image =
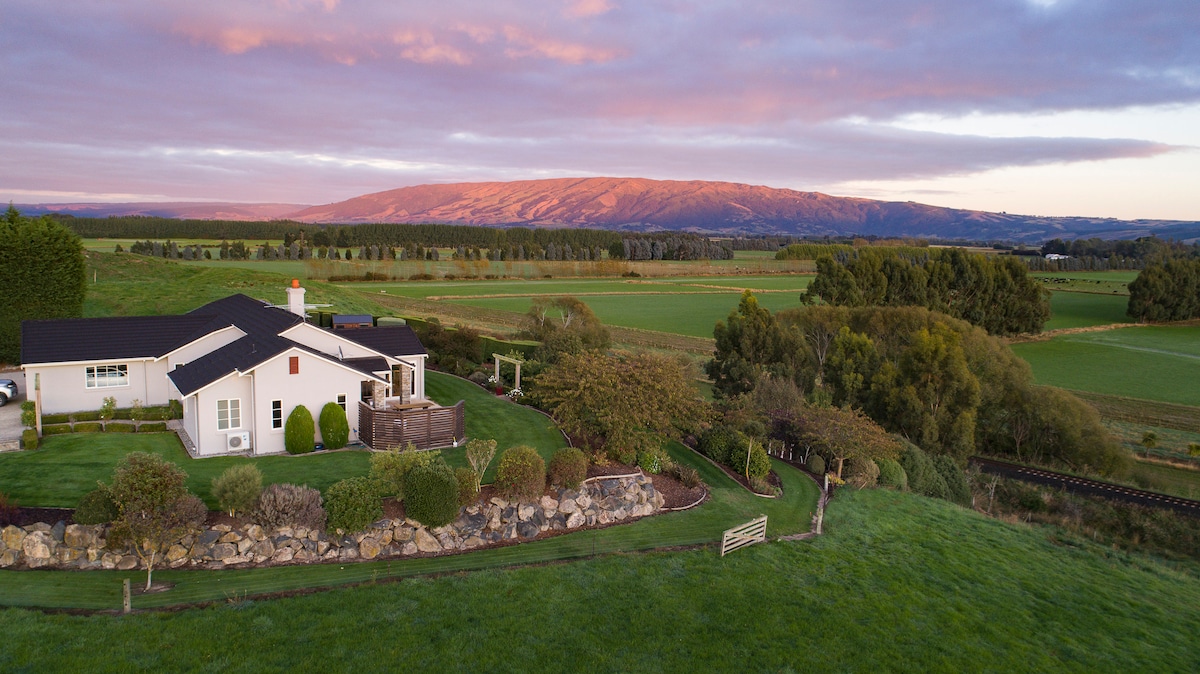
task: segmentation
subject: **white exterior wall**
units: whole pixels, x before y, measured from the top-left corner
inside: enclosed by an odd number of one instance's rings
[[[23,367],[30,390],[39,375],[42,394],[42,414],[51,414],[99,410],[105,397],[115,397],[117,407],[130,407],[135,398],[147,406],[166,405],[169,400],[169,384],[167,380],[167,363],[163,361],[156,362],[148,360],[112,360],[75,364],[53,365],[35,365]],[[86,388],[86,370],[88,366],[126,364],[129,385],[116,387]]]
[[[350,430],[349,443],[358,441],[358,404],[361,388],[361,382],[369,378],[364,374],[330,362],[298,349],[293,349],[254,370],[254,384],[256,401],[254,421],[256,431],[254,449],[256,454],[285,452],[284,429],[271,429],[271,400],[281,400],[284,423],[297,405],[304,405],[312,415],[318,441],[320,432],[317,422],[321,410],[326,403],[335,402],[338,394],[346,394],[347,418]],[[289,374],[289,360],[291,356],[299,356],[299,374]]]
[[[227,453],[227,434],[237,431],[251,431],[251,446],[255,447],[258,439],[252,426],[254,415],[251,377],[234,374],[202,390],[193,396],[195,413],[195,432],[193,433],[190,424],[185,424],[193,441],[196,445],[198,454],[202,456],[213,456]],[[241,426],[227,430],[217,430],[217,400],[240,398]]]

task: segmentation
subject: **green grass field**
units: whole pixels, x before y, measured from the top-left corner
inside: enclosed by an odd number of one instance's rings
[[[7,671],[233,670],[237,671],[431,669],[442,671],[1004,671],[1069,672],[1196,671],[1200,666],[1194,635],[1200,630],[1200,581],[1145,557],[1114,552],[1085,543],[1057,544],[1040,529],[1004,524],[945,503],[893,492],[844,490],[829,508],[826,535],[812,541],[763,543],[722,558],[709,549],[604,556],[570,563],[460,573],[385,584],[387,563],[322,565],[330,578],[353,575],[363,586],[268,601],[243,600],[237,589],[249,572],[219,572],[231,589],[210,608],[126,616],[51,614],[12,608],[0,613],[5,639],[0,666]],[[113,602],[119,602],[119,573],[59,575],[105,579]],[[46,572],[6,572],[0,575],[6,598],[20,579]],[[184,572],[163,572],[155,577],[180,583],[162,596],[190,589]],[[599,533],[683,520],[685,512]],[[550,545],[574,535],[494,551],[500,553]],[[413,561],[430,567],[451,557]],[[305,567],[284,567],[278,573],[303,573]]]
[[[1056,291],[1051,294],[1051,317],[1044,327],[1045,330],[1053,330],[1133,322],[1126,314],[1128,295],[1106,295],[1076,292]]]
[[[336,283],[340,287],[371,293],[385,293],[417,298],[450,298],[458,296],[491,296],[518,295],[523,296],[562,295],[666,293],[711,293],[722,288],[729,288],[729,292],[740,292],[746,288],[757,290],[801,292],[814,277],[803,275],[773,275],[769,276],[685,277],[648,278],[525,279],[470,280]]]
[[[1139,326],[1106,331],[1066,335],[1047,340],[1013,345],[1013,351],[1031,364],[1037,383],[1092,392],[1195,406],[1200,404],[1200,388],[1196,384],[1200,379],[1200,327],[1184,326]]]

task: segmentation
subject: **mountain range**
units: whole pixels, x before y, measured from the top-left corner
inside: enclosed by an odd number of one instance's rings
[[[61,212],[78,216],[147,215],[177,218],[243,220],[286,219],[316,223],[450,223],[492,226],[587,227],[632,231],[684,231],[723,236],[758,235],[831,236],[860,235],[1038,242],[1054,238],[1088,238],[1125,239],[1151,234],[1188,241],[1200,237],[1200,222],[1072,217],[1042,217],[939,207],[912,202],[891,202],[724,182],[700,181],[663,181],[635,178],[564,178],[539,180],[421,185],[368,194],[328,205],[204,203],[164,203],[23,205],[18,208],[26,213]]]

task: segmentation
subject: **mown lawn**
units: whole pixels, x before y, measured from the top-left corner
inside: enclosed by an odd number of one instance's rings
[[[409,579],[282,599],[247,602],[231,587],[228,598],[211,607],[159,614],[77,616],[10,609],[0,613],[5,639],[0,666],[6,670],[173,671],[331,669],[335,670],[430,669],[441,671],[877,671],[948,672],[979,671],[1075,672],[1198,671],[1200,655],[1193,636],[1200,630],[1200,581],[1147,558],[1116,553],[1082,543],[1077,547],[1055,544],[1039,529],[993,521],[946,503],[888,491],[842,492],[829,509],[826,535],[812,541],[767,543],[720,558],[712,549],[609,555],[577,562]]]
[[[1031,364],[1037,383],[1093,392],[1196,406],[1200,404],[1200,388],[1195,385],[1200,379],[1200,328],[1187,326],[1140,326],[1099,332],[1059,336],[1046,341],[1014,344],[1013,351]]]

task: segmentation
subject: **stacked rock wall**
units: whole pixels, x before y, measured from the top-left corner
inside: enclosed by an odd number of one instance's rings
[[[432,530],[408,519],[383,519],[357,534],[340,536],[322,531],[289,527],[268,530],[254,523],[235,529],[228,525],[215,525],[187,535],[170,546],[160,566],[171,567],[223,568],[238,565],[263,565],[361,559],[463,551],[501,542],[533,540],[544,532],[572,530],[587,526],[606,525],[651,515],[662,508],[663,498],[646,475],[589,478],[578,491],[560,490],[553,496],[544,496],[537,502],[510,502],[500,498],[462,508],[455,522]],[[110,550],[107,546],[105,525],[34,524],[23,527],[9,526],[0,531],[0,568],[134,569],[143,566],[131,550]]]

